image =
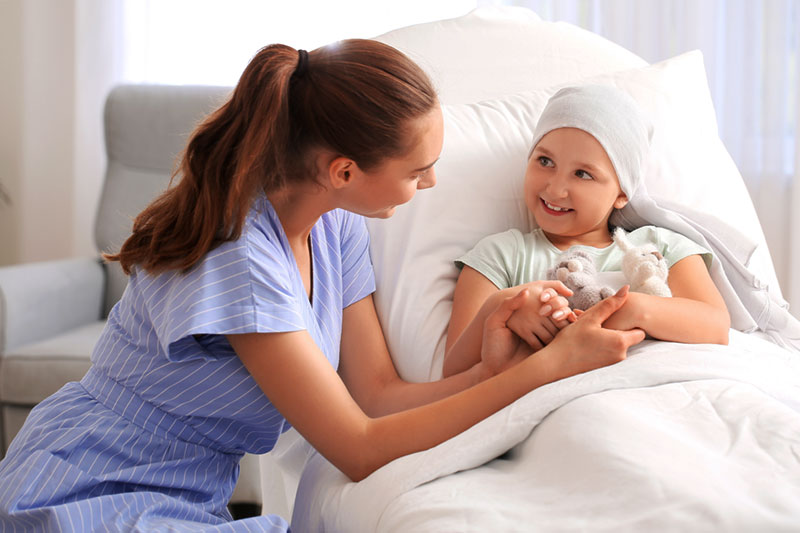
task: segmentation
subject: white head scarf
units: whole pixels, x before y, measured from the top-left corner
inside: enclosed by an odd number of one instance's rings
[[[534,132],[531,151],[547,133],[556,129],[568,127],[582,130],[590,134],[601,144],[608,156],[618,177],[621,189],[629,199],[633,197],[641,182],[645,157],[649,149],[652,127],[632,97],[622,90],[612,86],[596,85],[584,85],[561,89],[550,98],[544,109]]]

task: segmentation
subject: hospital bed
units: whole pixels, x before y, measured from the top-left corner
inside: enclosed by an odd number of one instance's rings
[[[529,231],[533,226],[520,192],[533,127],[548,97],[560,86],[586,82],[614,84],[629,92],[654,121],[653,149],[643,189],[620,222],[630,227],[650,222],[676,229],[709,246],[715,253],[712,275],[732,314],[730,345],[689,345],[648,340],[633,348],[624,362],[541,387],[460,435],[432,449],[397,459],[355,484],[313,450],[293,430],[284,435],[272,453],[261,457],[263,512],[291,516],[294,531],[392,531],[796,531],[800,524],[800,367],[798,323],[786,310],[760,225],[739,172],[720,141],[701,53],[692,51],[654,64],[599,36],[567,24],[547,22],[522,8],[483,8],[459,18],[403,28],[377,38],[402,49],[430,73],[440,93],[445,123],[445,143],[437,168],[438,186],[421,192],[390,219],[368,221],[377,286],[375,301],[394,362],[401,376],[412,381],[436,380],[441,374],[445,335],[457,273],[453,260],[486,235],[515,227]]]

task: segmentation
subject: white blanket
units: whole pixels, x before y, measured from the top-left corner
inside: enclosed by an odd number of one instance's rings
[[[311,457],[300,481],[291,526],[298,531],[577,531],[797,531],[800,526],[800,357],[756,336],[731,331],[731,346],[692,345],[647,341],[632,350],[625,362],[543,386],[458,436],[434,448],[395,460],[359,483],[353,483],[316,453]]]

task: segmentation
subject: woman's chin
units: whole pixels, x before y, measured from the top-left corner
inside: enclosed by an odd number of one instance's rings
[[[396,206],[394,206],[369,214],[363,215],[369,218],[385,219],[390,217],[394,214],[396,210]]]

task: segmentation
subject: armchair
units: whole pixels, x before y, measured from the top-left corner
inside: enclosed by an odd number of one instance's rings
[[[98,256],[0,267],[0,457],[4,453],[32,408],[67,382],[80,380],[91,364],[90,357],[109,311],[122,295],[127,281],[118,264],[104,264]],[[95,221],[95,240],[99,251],[117,249],[129,234],[133,217],[167,186],[178,156],[195,124],[224,98],[229,89],[219,87],[123,85],[114,89],[107,98],[104,116],[107,169]],[[261,503],[257,458],[247,455],[243,461],[240,480],[232,499],[233,503]]]

